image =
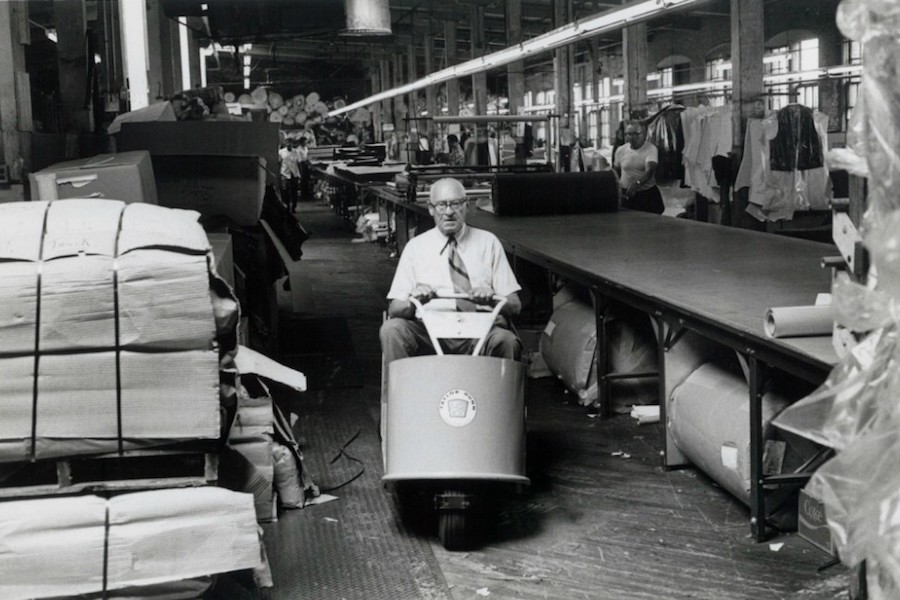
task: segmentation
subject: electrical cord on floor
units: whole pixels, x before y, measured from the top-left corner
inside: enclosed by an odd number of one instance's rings
[[[320,492],[331,492],[341,488],[353,482],[365,473],[366,468],[364,463],[346,452],[346,448],[356,440],[362,431],[358,430],[346,443],[345,442],[338,452],[330,462],[330,464],[333,464],[342,457],[344,457],[353,462],[355,462],[362,466],[361,470],[348,480],[336,486],[328,488],[320,488]]]

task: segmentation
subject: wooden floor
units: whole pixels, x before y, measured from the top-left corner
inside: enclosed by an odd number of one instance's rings
[[[527,381],[528,433],[528,472],[534,484],[504,507],[496,530],[482,549],[458,553],[445,551],[435,540],[415,540],[434,556],[421,563],[436,571],[421,590],[420,598],[575,599],[826,599],[847,597],[849,575],[840,565],[818,572],[828,557],[792,532],[759,545],[750,538],[748,509],[695,469],[667,471],[660,466],[660,425],[637,426],[626,414],[602,422],[590,417],[552,377]],[[385,297],[396,262],[389,249],[376,243],[353,243],[354,229],[320,204],[303,203],[297,216],[312,236],[303,246],[304,275],[313,294],[304,309],[305,316],[345,318],[352,338],[354,385],[341,386],[319,373],[304,402],[364,407],[373,424],[377,415],[380,379],[380,353],[377,337]],[[282,522],[330,519],[350,524],[352,505],[339,500],[293,512]],[[297,580],[286,575],[318,550],[311,540],[297,540],[297,556],[279,556],[273,563],[275,584]],[[308,465],[314,480],[323,481],[340,478],[329,467],[331,457],[317,456],[316,431],[304,432]],[[314,581],[305,580],[303,590],[318,590],[316,600],[392,597],[390,592],[342,591],[332,594]],[[335,572],[358,570],[359,556],[330,556]],[[305,598],[297,592],[284,588],[273,590],[271,598]],[[268,537],[285,534],[280,522],[267,528]],[[369,476],[380,476],[381,464],[368,464]],[[353,443],[377,444],[376,437],[368,435]],[[411,535],[401,528],[387,528],[397,536]],[[349,498],[353,482],[343,492]]]

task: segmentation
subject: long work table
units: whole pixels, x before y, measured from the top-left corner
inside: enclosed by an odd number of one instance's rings
[[[749,372],[750,416],[750,502],[752,534],[760,541],[766,538],[766,489],[802,481],[801,476],[763,476],[764,439],[762,409],[767,369],[777,369],[819,385],[838,361],[830,336],[772,339],[764,331],[765,312],[769,307],[813,304],[818,293],[830,291],[831,272],[821,267],[822,257],[836,253],[833,245],[627,210],[610,213],[524,217],[499,217],[476,208],[473,202],[469,208],[468,223],[496,234],[513,260],[523,259],[591,289],[597,320],[597,361],[601,414],[608,413],[610,380],[628,375],[609,373],[606,329],[611,301],[619,301],[641,309],[655,321],[658,337],[661,422],[666,423],[666,409],[674,384],[666,369],[666,357],[687,332],[708,345],[704,350],[711,357],[724,346],[744,357]],[[366,188],[396,216],[396,238],[401,250],[407,239],[433,225],[424,203],[409,203],[388,186],[373,185]],[[672,468],[688,463],[664,428],[664,466]]]

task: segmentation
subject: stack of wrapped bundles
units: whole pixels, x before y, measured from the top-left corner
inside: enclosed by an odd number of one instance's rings
[[[146,587],[260,566],[262,557],[252,496],[213,487],[156,490],[122,495],[107,499],[94,496],[51,498],[5,502],[0,517],[0,598],[7,600],[58,597],[102,592],[104,598],[118,596],[115,591],[141,587],[145,592],[131,597],[155,597]]]
[[[109,200],[77,200],[0,204],[0,414],[0,462],[104,452],[220,436],[219,363],[235,349],[226,330],[236,320],[237,304],[222,295],[221,283],[214,274],[209,243],[196,212]]]

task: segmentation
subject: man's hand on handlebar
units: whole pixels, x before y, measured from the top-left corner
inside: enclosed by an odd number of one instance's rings
[[[423,305],[433,299],[437,294],[436,288],[423,284],[419,284],[410,292],[410,297],[414,297]]]
[[[478,287],[472,289],[469,293],[469,298],[476,304],[493,304],[494,291],[488,287]]]

